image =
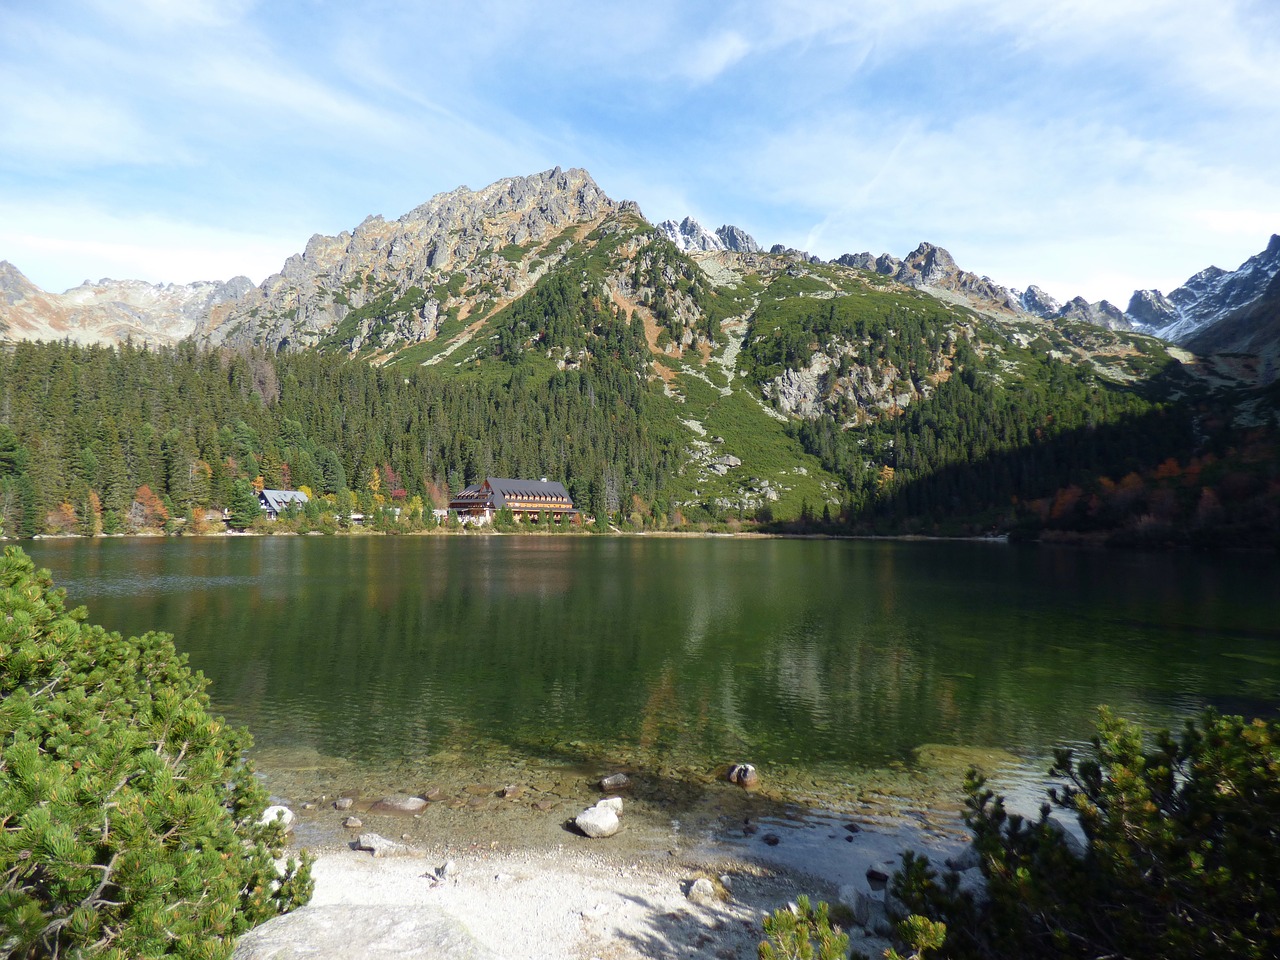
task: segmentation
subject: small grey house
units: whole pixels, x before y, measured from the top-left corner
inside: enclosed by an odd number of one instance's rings
[[[291,505],[295,504],[300,508],[309,502],[307,495],[301,491],[264,489],[258,493],[259,501],[263,510],[267,513],[269,519],[274,520]]]

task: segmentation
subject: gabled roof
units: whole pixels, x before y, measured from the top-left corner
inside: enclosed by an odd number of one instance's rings
[[[541,501],[552,507],[572,509],[572,499],[561,482],[541,480],[537,481],[491,477],[482,482],[468,486],[451,499],[451,504],[466,504],[487,503],[498,509],[508,506],[508,499],[524,501]]]
[[[506,505],[506,497],[525,499],[545,499],[549,502],[559,501],[566,503],[572,502],[563,484],[557,481],[535,481],[505,478],[487,478],[486,483],[493,492],[495,501],[500,507]]]
[[[290,503],[305,504],[309,502],[307,495],[300,491],[263,489],[260,494],[266,508],[272,512],[277,513],[283,512]]]

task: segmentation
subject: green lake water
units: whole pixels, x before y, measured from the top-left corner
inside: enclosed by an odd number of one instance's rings
[[[94,621],[124,632],[166,630],[209,678],[216,708],[255,733],[262,770],[332,763],[368,771],[470,766],[568,763],[658,771],[673,778],[742,759],[815,786],[909,763],[922,744],[996,748],[1039,761],[1055,745],[1087,738],[1100,703],[1152,724],[1171,725],[1209,703],[1230,712],[1274,715],[1280,700],[1280,563],[1271,555],[1130,554],[981,543],[659,538],[438,536],[397,538],[261,538],[45,541],[28,548]]]

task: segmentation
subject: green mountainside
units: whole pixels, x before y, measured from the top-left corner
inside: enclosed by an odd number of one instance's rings
[[[171,517],[231,505],[255,477],[270,487],[299,487],[356,506],[444,504],[450,492],[489,474],[561,478],[587,514],[637,528],[809,529],[829,532],[1086,536],[1128,542],[1274,543],[1280,524],[1276,393],[1256,387],[1256,369],[1218,359],[1208,362],[1155,339],[1072,320],[985,314],[870,272],[782,253],[683,253],[632,206],[580,192],[577,203],[561,220],[529,218],[548,201],[502,193],[480,218],[434,202],[419,209],[459,226],[449,251],[419,241],[406,272],[394,275],[381,259],[329,258],[317,238],[294,267],[263,285],[255,297],[297,302],[306,327],[242,302],[197,343],[156,350],[21,343],[0,356],[0,512],[10,533],[127,529],[141,514],[138,488],[146,486]],[[375,224],[389,251],[407,242],[389,226]]]

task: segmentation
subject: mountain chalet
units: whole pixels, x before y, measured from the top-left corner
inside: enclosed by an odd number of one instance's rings
[[[485,524],[492,521],[501,509],[509,509],[516,519],[537,522],[543,517],[548,517],[553,523],[560,523],[570,519],[579,513],[562,483],[543,478],[537,481],[490,477],[479,483],[468,486],[451,499],[448,507],[465,523]]]

